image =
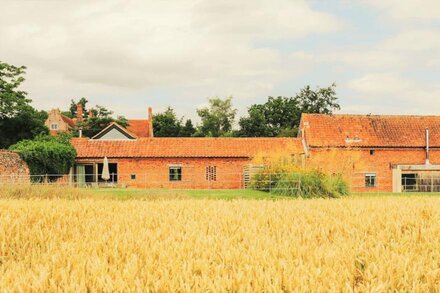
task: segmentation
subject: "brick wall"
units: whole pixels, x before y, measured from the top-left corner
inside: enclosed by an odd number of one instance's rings
[[[171,159],[152,158],[150,159],[118,159],[118,182],[134,187],[179,188],[188,189],[186,188],[203,189],[228,189],[241,188],[243,185],[243,169],[249,163],[249,159],[233,158],[212,158],[205,158],[193,159],[189,158]],[[182,166],[182,181],[169,181],[169,166]],[[215,167],[215,180],[210,180],[206,178],[206,172],[208,166]],[[136,179],[131,179],[132,175],[136,175]]]
[[[392,168],[393,165],[423,165],[425,162],[425,152],[424,148],[414,149],[340,149],[328,148],[330,149],[310,149],[310,158],[307,158],[307,166],[320,169],[330,173],[343,173],[351,185],[353,191],[366,192],[389,192],[393,191]],[[376,173],[377,179],[377,187],[365,188],[365,179],[364,175],[369,172]],[[440,165],[440,149],[431,149],[430,156],[430,163],[434,165]],[[371,150],[375,151],[370,153]]]
[[[251,160],[244,158],[122,158],[114,159],[109,157],[109,163],[117,163],[118,184],[124,185],[128,187],[151,188],[214,189],[235,189],[243,187],[243,174],[245,166],[249,164]],[[182,170],[182,181],[169,181],[169,166],[181,166]],[[102,163],[102,159],[85,159],[76,161],[80,164]],[[210,167],[211,173],[210,180],[206,176],[207,167]],[[214,174],[211,172],[215,169]]]
[[[0,183],[4,184],[7,183],[25,182],[29,182],[29,170],[27,164],[21,159],[17,153],[4,150],[0,150]]]

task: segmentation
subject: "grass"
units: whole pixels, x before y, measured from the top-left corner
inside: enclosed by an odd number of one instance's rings
[[[159,194],[164,196],[168,195],[174,195],[178,194],[184,197],[203,199],[223,199],[227,200],[236,199],[279,199],[288,198],[265,192],[250,189],[230,190],[184,190],[162,189],[117,189],[95,189],[92,191],[99,195],[100,194],[111,195],[117,198],[126,199],[141,198],[150,196],[152,194]]]
[[[183,195],[178,191],[160,195],[156,191],[134,190],[99,190],[25,187],[0,189],[0,291],[13,292],[94,291],[185,292],[190,291],[231,292],[397,292],[437,292],[440,285],[440,198],[416,196],[356,196],[337,199],[279,200],[246,200],[252,198],[262,198],[258,193],[240,193],[241,200],[210,200],[212,191],[193,191]],[[234,191],[214,191],[216,198],[231,199]],[[112,200],[120,197],[127,200]]]

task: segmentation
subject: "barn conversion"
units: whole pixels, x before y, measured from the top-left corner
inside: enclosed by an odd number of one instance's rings
[[[302,148],[300,139],[288,138],[134,138],[129,134],[126,139],[110,139],[98,135],[96,139],[78,138],[71,140],[77,152],[76,164],[73,173],[78,182],[92,185],[104,181],[101,177],[103,166],[103,158],[107,157],[109,161],[110,181],[127,186],[141,187],[176,188],[205,188],[232,189],[245,187],[252,158],[269,150],[274,151],[287,151],[293,155],[301,152]],[[119,130],[121,135],[125,131]]]
[[[302,140],[306,155],[307,165],[317,167],[330,172],[342,172],[349,175],[353,191],[370,192],[374,191],[389,192],[407,192],[411,191],[432,192],[440,192],[440,116],[389,116],[367,115],[334,115],[302,114],[299,136]]]
[[[440,116],[400,116],[303,114],[300,124],[298,137],[282,138],[158,138],[152,137],[152,124],[147,124],[149,137],[140,136],[126,128],[114,123],[92,138],[76,138],[71,141],[77,152],[76,165],[71,171],[72,180],[85,184],[98,184],[102,181],[103,157],[108,157],[111,181],[127,186],[142,187],[186,188],[244,188],[253,167],[253,158],[262,154],[281,152],[288,153],[304,166],[318,169],[331,174],[343,174],[350,183],[353,191],[366,192],[402,192],[418,191],[429,192],[440,191]]]

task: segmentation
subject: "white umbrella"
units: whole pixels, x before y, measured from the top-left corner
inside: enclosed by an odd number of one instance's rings
[[[105,157],[103,163],[103,168],[101,176],[102,179],[107,181],[108,180],[110,179],[109,166],[108,160],[107,157]]]

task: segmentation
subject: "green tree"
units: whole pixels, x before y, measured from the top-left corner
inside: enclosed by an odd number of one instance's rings
[[[24,77],[26,66],[17,67],[0,61],[0,148],[6,148],[19,141],[25,139],[30,139],[39,134],[48,133],[48,129],[43,125],[47,117],[47,113],[43,111],[37,111],[30,105],[31,99],[27,98],[27,93],[18,89],[24,81]]]
[[[215,137],[226,136],[230,136],[232,132],[232,128],[237,111],[232,104],[232,97],[228,97],[223,100],[219,98],[215,98],[209,99],[209,107],[202,108],[197,110],[197,113],[201,119],[201,125],[197,131],[199,136],[206,136]]]
[[[155,137],[179,137],[182,129],[182,119],[178,119],[176,114],[174,110],[169,106],[164,112],[155,114],[153,117],[153,131]]]
[[[124,127],[128,126],[128,120],[123,116],[118,116],[115,120],[112,115],[115,113],[102,106],[97,105],[90,111],[93,113],[93,117],[90,117],[86,120],[76,126],[83,129],[83,135],[87,137],[92,137],[98,133],[103,129],[113,122],[117,123]]]
[[[185,123],[181,128],[179,134],[180,137],[190,137],[194,135],[196,131],[195,127],[194,127],[192,122],[191,119],[187,119]]]
[[[309,113],[330,114],[334,111],[340,109],[335,89],[336,85],[334,83],[328,87],[323,88],[317,87],[315,91],[309,86],[304,87],[300,92],[293,97],[269,97],[267,102],[263,104],[255,104],[248,108],[248,117],[241,118],[239,122],[240,128],[238,132],[238,136],[296,136],[302,113]]]
[[[88,117],[88,112],[86,107],[88,102],[88,100],[84,97],[83,97],[77,102],[72,99],[71,102],[71,104],[69,108],[69,111],[63,112],[64,115],[71,118],[75,118],[77,114],[77,105],[80,104],[82,105],[83,109],[83,117],[84,119]]]
[[[59,137],[49,136],[38,136],[32,140],[23,140],[11,146],[10,149],[18,152],[22,159],[28,164],[31,175],[37,175],[52,174],[59,175],[66,174],[73,165],[75,160],[76,154],[75,150],[69,141],[70,136],[60,135]]]

